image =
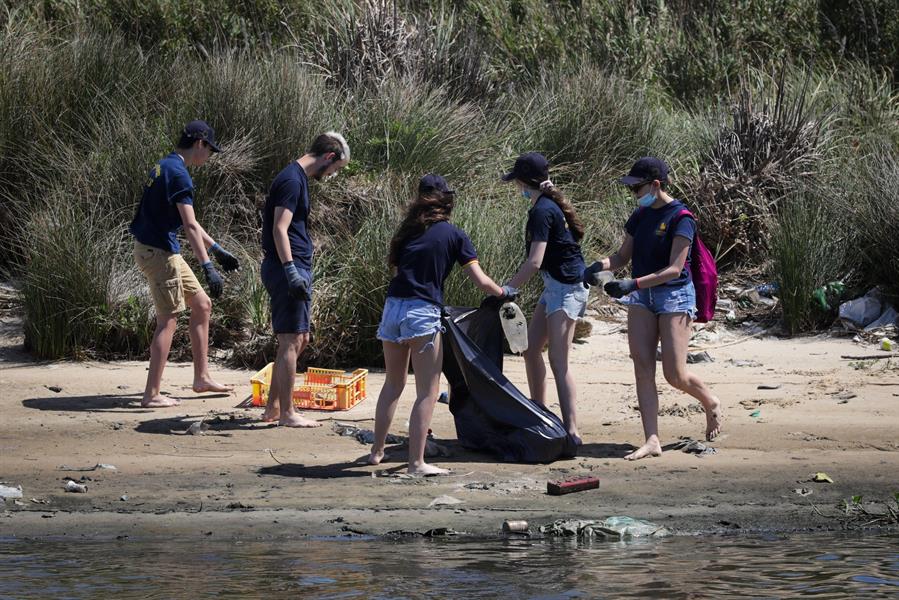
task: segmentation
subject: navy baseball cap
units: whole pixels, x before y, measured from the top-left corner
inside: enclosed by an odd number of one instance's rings
[[[420,179],[419,186],[419,193],[424,194],[436,191],[448,194],[455,194],[454,190],[449,189],[446,181],[442,176],[432,173],[428,173]]]
[[[221,151],[215,140],[214,129],[204,121],[200,120],[194,120],[187,124],[182,131],[182,138],[206,141],[209,145],[213,152],[219,152]]]
[[[653,157],[642,157],[634,163],[627,175],[616,180],[621,184],[631,186],[656,180],[663,182],[668,182],[669,169],[668,166],[663,160]]]
[[[549,165],[547,160],[542,154],[535,152],[530,152],[520,155],[515,162],[512,171],[503,176],[502,180],[507,182],[516,179],[527,181],[544,182],[549,176]]]

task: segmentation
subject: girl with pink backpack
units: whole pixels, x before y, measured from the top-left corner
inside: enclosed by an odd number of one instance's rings
[[[699,377],[687,371],[687,357],[692,321],[708,321],[714,309],[717,275],[712,257],[697,236],[696,220],[683,204],[667,194],[668,166],[663,160],[646,156],[635,163],[628,174],[617,181],[629,188],[639,204],[626,223],[624,239],[618,251],[586,268],[585,282],[595,286],[601,281],[600,272],[618,270],[631,263],[631,278],[610,280],[603,286],[606,293],[628,307],[628,343],[634,366],[637,393],[646,442],[624,458],[631,460],[661,455],[662,448],[658,433],[658,396],[656,384],[656,347],[661,340],[663,373],[669,384],[699,400],[706,413],[706,440],[712,440],[720,434],[722,425],[721,404]]]

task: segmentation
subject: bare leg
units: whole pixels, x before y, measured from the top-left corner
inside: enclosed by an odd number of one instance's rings
[[[425,463],[424,456],[428,429],[439,393],[440,376],[443,362],[443,354],[442,335],[433,336],[434,343],[430,344],[432,336],[422,337],[410,340],[411,356],[415,378],[417,397],[410,416],[409,439],[409,459],[407,471],[410,474],[425,475],[434,475],[447,474],[447,470]]]
[[[299,415],[294,408],[292,397],[296,375],[296,364],[298,358],[308,343],[308,333],[290,334],[278,334],[278,349],[272,375],[272,385],[265,416],[271,417],[276,407],[278,408],[278,425],[289,427],[317,427],[321,425],[318,421],[307,419]]]
[[[669,384],[699,400],[705,411],[707,423],[706,430],[706,440],[711,441],[721,433],[722,425],[721,403],[699,377],[687,371],[687,357],[690,334],[690,320],[685,313],[659,315],[659,325],[662,351],[663,373]]]
[[[141,407],[166,407],[181,404],[178,400],[160,395],[162,374],[167,361],[173,338],[177,325],[177,314],[158,314],[156,318],[156,327],[150,347],[150,362],[145,390],[141,402]]]
[[[546,406],[546,369],[542,354],[542,350],[547,341],[547,320],[544,305],[538,303],[528,328],[528,349],[523,354],[531,399],[539,405]]]
[[[577,392],[575,382],[569,367],[569,355],[575,331],[576,321],[571,319],[564,311],[560,310],[548,316],[549,358],[550,366],[554,375],[564,424],[569,434],[574,440],[579,446],[581,442],[576,423],[576,404]]]
[[[658,339],[658,318],[650,310],[632,305],[628,310],[628,335],[629,347],[634,366],[637,395],[646,442],[639,449],[623,457],[627,460],[636,460],[650,456],[660,456],[662,451],[658,433],[658,396],[655,378],[656,368],[656,351]]]
[[[410,356],[410,350],[408,346],[383,340],[383,346],[386,373],[384,385],[380,392],[376,408],[374,439],[368,463],[374,465],[380,464],[384,456],[384,449],[391,422],[394,416],[399,399],[404,389],[407,379]]]
[[[212,305],[211,301],[205,292],[200,292],[187,299],[190,310],[189,330],[194,370],[194,379],[192,388],[196,393],[211,392],[230,392],[232,388],[217,383],[211,377],[208,370],[208,336]]]

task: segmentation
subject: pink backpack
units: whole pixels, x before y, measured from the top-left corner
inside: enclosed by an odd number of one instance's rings
[[[697,315],[694,322],[703,323],[708,322],[713,318],[717,301],[718,272],[714,257],[699,236],[698,227],[691,246],[690,271],[696,294]],[[696,221],[695,217],[688,209],[682,209],[672,220],[669,231],[674,231],[677,224],[681,219],[688,216]]]

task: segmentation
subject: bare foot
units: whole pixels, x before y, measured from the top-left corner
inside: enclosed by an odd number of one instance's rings
[[[219,384],[211,379],[206,379],[194,381],[192,388],[195,393],[205,393],[209,392],[224,393],[228,393],[232,391],[232,387]]]
[[[582,440],[577,431],[573,432],[568,432],[569,437],[571,437],[576,446],[580,446],[583,444]]]
[[[421,476],[437,476],[450,474],[449,470],[440,468],[436,466],[425,463],[422,463],[414,467],[410,464],[407,469],[407,473],[410,475]]]
[[[720,402],[716,397],[714,405],[710,408],[705,408],[706,417],[707,421],[706,438],[707,441],[712,441],[720,435],[722,430],[723,419]]]
[[[146,408],[160,408],[176,406],[180,405],[180,401],[176,399],[160,395],[158,395],[148,399],[144,398],[141,402],[141,407]]]
[[[309,428],[320,427],[321,423],[317,421],[308,419],[297,414],[292,414],[285,417],[279,418],[278,424],[281,426],[300,428]]]
[[[372,450],[368,459],[368,464],[373,465],[379,465],[383,460],[385,455],[384,450],[378,451]]]
[[[278,408],[272,409],[266,407],[263,413],[261,420],[268,423],[275,422],[279,420],[280,416],[280,411]]]
[[[656,440],[646,441],[644,445],[633,452],[624,457],[625,460],[633,461],[648,457],[657,457],[662,455],[662,449],[660,443]]]

